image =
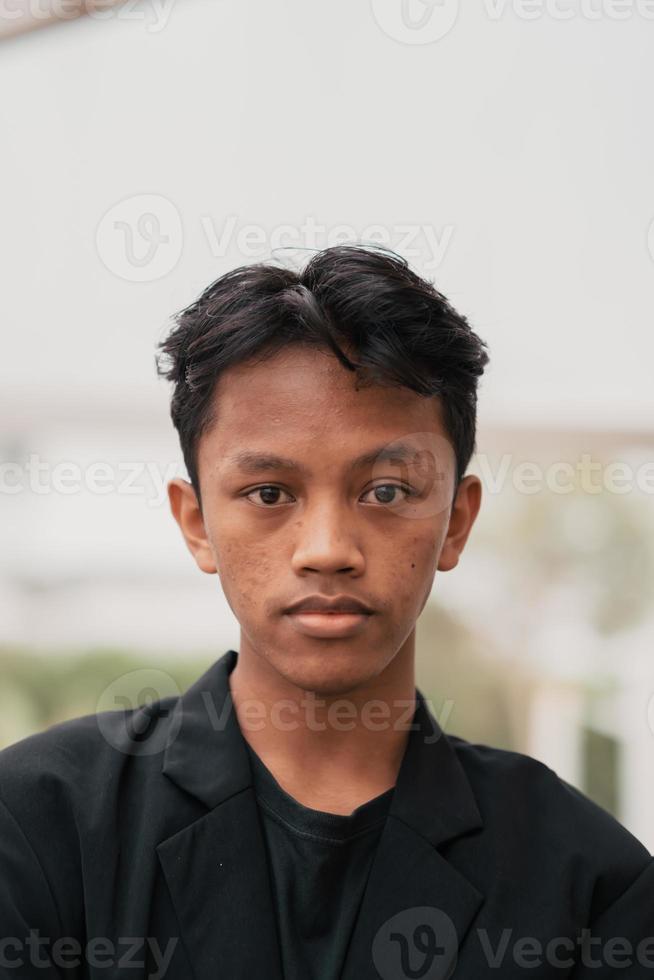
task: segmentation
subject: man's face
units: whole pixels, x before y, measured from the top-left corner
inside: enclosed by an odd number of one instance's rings
[[[356,375],[343,367],[331,353],[295,345],[261,362],[236,365],[222,375],[214,393],[217,422],[199,441],[198,466],[203,514],[188,481],[172,480],[168,489],[173,513],[201,570],[218,574],[227,600],[241,626],[240,656],[254,657],[294,686],[324,694],[344,694],[378,678],[402,650],[413,649],[415,623],[429,596],[437,567],[446,570],[456,564],[479,507],[479,480],[473,476],[462,481],[453,511],[455,456],[441,423],[439,399],[420,396],[408,389],[375,386],[356,389]],[[294,617],[286,611],[292,603],[312,595],[354,597],[373,611],[359,620],[341,620],[345,627],[321,617]]]

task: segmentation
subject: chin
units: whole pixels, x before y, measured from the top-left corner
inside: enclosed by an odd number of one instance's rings
[[[334,644],[330,648],[326,644],[321,649],[318,645],[315,650],[291,651],[271,658],[272,665],[288,682],[302,689],[324,697],[343,696],[373,680],[386,665],[386,660],[380,660],[378,654],[374,655],[357,650],[352,646],[349,650],[346,645],[339,648]]]

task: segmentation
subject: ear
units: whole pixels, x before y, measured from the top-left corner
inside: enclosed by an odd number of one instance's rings
[[[441,571],[449,571],[457,565],[460,557],[480,508],[482,492],[482,485],[480,479],[474,475],[467,475],[460,483],[453,503],[446,537],[442,547],[437,568]]]
[[[203,516],[192,484],[182,478],[175,478],[168,483],[168,495],[171,511],[181,531],[187,546],[200,569],[207,574],[213,574],[217,572],[216,560],[210,543],[206,533]]]

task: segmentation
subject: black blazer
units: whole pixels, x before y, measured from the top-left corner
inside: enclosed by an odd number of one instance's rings
[[[265,849],[245,746],[232,705],[227,678],[238,654],[230,649],[180,698],[169,697],[136,710],[104,712],[56,725],[0,751],[0,978],[169,978],[189,980],[281,980],[280,959]],[[417,732],[412,732],[342,972],[345,980],[400,980],[454,976],[464,979],[654,977],[654,858],[624,827],[542,764],[525,755],[473,744],[442,732],[418,690]],[[32,965],[37,958],[53,962],[49,968]]]

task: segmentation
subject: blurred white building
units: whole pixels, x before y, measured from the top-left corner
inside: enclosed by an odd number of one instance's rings
[[[650,98],[654,80],[650,35],[634,3],[620,19],[518,15],[516,4],[433,5],[458,14],[438,36],[412,34],[384,15],[392,5],[218,0],[146,0],[23,34],[25,12],[48,5],[16,0],[0,24],[0,124],[4,133],[0,262],[4,271],[0,403],[3,489],[0,495],[0,643],[50,651],[127,646],[156,659],[197,650],[219,652],[238,643],[238,628],[214,577],[199,573],[168,510],[164,483],[181,465],[164,384],[155,378],[153,352],[167,319],[228,268],[266,258],[276,246],[323,247],[344,235],[383,241],[400,251],[441,289],[490,345],[491,364],[480,391],[480,452],[545,463],[589,453],[642,466],[652,459],[654,206],[651,190],[654,144]],[[528,749],[574,783],[582,785],[586,728],[613,739],[619,755],[619,811],[627,827],[654,849],[652,603],[613,633],[592,625],[594,579],[582,556],[597,548],[618,571],[612,594],[626,603],[648,583],[618,576],[628,558],[606,534],[602,509],[561,505],[562,523],[551,536],[537,530],[532,563],[526,554],[528,499],[509,488],[495,492],[485,473],[486,500],[460,568],[437,581],[438,597],[514,663],[531,664],[541,680],[530,708]],[[620,496],[620,515],[652,536],[651,493]]]

